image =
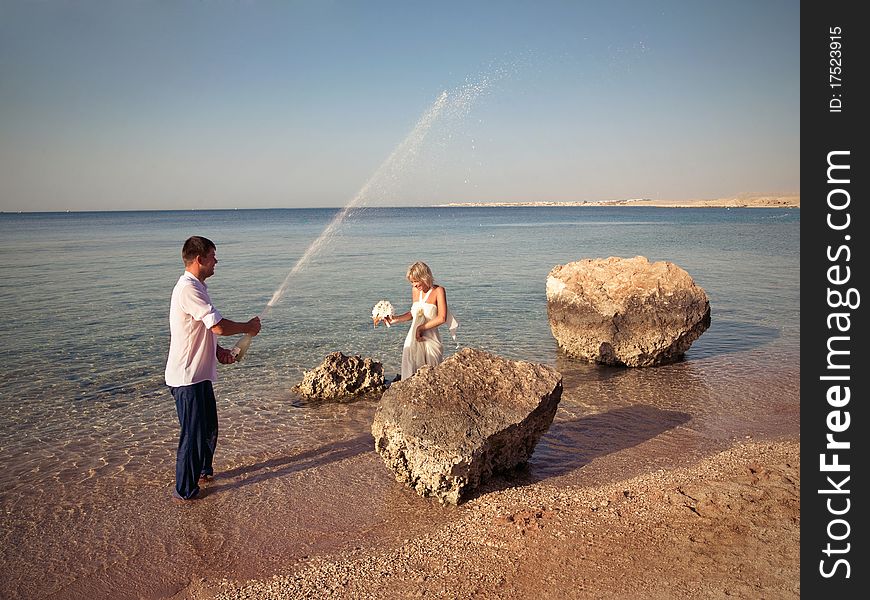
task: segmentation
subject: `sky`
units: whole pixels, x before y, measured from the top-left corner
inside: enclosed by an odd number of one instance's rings
[[[140,1],[0,0],[0,211],[335,207],[356,203],[375,206],[431,205],[453,202],[512,202],[718,198],[750,193],[799,193],[800,44],[798,0],[676,0],[431,2],[395,1]]]

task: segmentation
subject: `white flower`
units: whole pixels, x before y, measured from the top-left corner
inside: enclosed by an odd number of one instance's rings
[[[372,310],[372,318],[376,327],[378,322],[394,315],[394,309],[391,303],[387,300],[382,300],[375,304]],[[385,323],[388,327],[389,327],[389,323]]]

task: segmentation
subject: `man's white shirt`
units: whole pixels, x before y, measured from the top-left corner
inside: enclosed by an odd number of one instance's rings
[[[217,360],[216,355],[217,337],[210,329],[223,319],[221,315],[211,302],[206,285],[186,270],[179,279],[172,292],[169,317],[171,338],[165,373],[166,384],[172,387],[191,385],[206,380],[215,381],[217,377]]]

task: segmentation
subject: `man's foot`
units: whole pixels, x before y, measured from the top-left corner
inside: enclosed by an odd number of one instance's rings
[[[184,498],[179,495],[176,491],[173,491],[172,496],[172,500],[176,503],[180,504],[184,504],[192,502],[202,497],[199,489],[189,498]]]
[[[210,482],[213,480],[214,476],[210,474],[201,474],[199,477],[198,482],[201,483],[205,483]]]

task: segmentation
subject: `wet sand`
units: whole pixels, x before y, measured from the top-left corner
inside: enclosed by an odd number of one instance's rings
[[[527,468],[493,478],[459,507],[442,506],[396,482],[374,450],[370,429],[376,398],[276,412],[248,405],[258,416],[256,430],[239,426],[240,416],[224,413],[215,477],[200,500],[180,506],[171,500],[173,432],[165,427],[162,468],[100,473],[74,485],[47,485],[10,503],[11,528],[1,553],[8,568],[0,596],[12,598],[138,598],[398,598],[631,597],[720,596],[787,598],[798,596],[800,378],[797,356],[772,344],[731,354],[697,353],[697,359],[650,370],[604,368],[560,358],[556,362],[565,390],[554,422],[538,444]],[[310,438],[281,420],[300,414],[310,417]]]
[[[751,371],[747,366],[735,368],[748,385],[743,389],[716,378],[706,359],[648,371],[586,368],[567,362],[560,365],[566,390],[556,419],[538,446],[528,467],[494,478],[458,507],[442,506],[393,481],[365,435],[359,437],[359,453],[337,464],[317,466],[307,476],[325,480],[356,472],[350,491],[324,487],[358,499],[353,506],[337,501],[335,509],[347,512],[345,526],[321,512],[311,517],[322,526],[322,536],[305,554],[294,548],[248,578],[228,573],[198,574],[173,597],[178,599],[331,598],[661,598],[686,597],[799,598],[800,485],[799,380],[796,366]],[[302,527],[287,534],[299,540],[308,519],[275,508],[275,501],[265,501],[273,523],[296,519]],[[604,407],[601,398],[615,399]]]
[[[173,598],[374,598],[667,598],[680,597],[799,598],[800,478],[799,439],[770,442],[742,442],[688,466],[651,472],[597,486],[559,485],[543,482],[502,489],[489,489],[452,512],[452,519],[405,539],[358,546],[333,555],[307,557],[288,569],[276,571],[274,576],[246,582],[197,579]]]

